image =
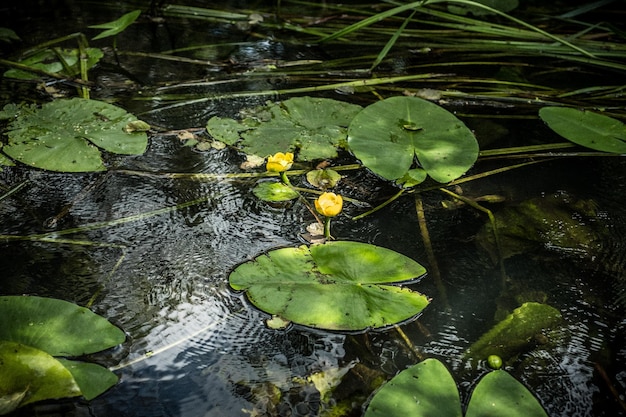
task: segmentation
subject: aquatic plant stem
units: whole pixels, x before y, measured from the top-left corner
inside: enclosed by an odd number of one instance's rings
[[[425,359],[424,355],[419,351],[406,334],[399,325],[395,324],[394,323],[394,328],[398,333],[401,337],[409,349],[415,356],[420,361]]]
[[[416,194],[415,199],[415,204],[417,217],[421,235],[427,255],[429,263],[429,275],[432,276],[440,296],[444,309],[449,310],[450,308],[447,296],[447,291],[442,281],[439,266],[433,249],[427,224],[422,200],[420,196]]]
[[[387,200],[381,204],[368,211],[356,216],[352,217],[352,220],[359,220],[365,217],[378,211],[394,201],[400,197],[406,190],[405,188],[401,188],[397,193]]]
[[[498,264],[501,276],[501,290],[505,289],[506,281],[506,273],[503,260],[502,249],[498,232],[496,219],[491,210],[490,210],[471,199],[455,193],[445,188],[439,188],[440,191],[449,195],[454,198],[467,204],[475,209],[487,214],[493,231],[495,244],[498,257]]]

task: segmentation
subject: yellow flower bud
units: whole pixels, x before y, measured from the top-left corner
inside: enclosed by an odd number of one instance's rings
[[[282,172],[286,171],[291,168],[294,158],[294,154],[290,152],[285,153],[279,152],[274,155],[268,157],[266,167],[267,171],[272,172]]]
[[[331,192],[323,192],[315,201],[315,207],[318,212],[323,215],[327,217],[333,217],[337,215],[342,211],[343,201],[342,196]]]

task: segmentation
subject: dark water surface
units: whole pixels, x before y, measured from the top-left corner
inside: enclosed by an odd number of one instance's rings
[[[96,242],[101,246],[64,245],[46,242],[0,242],[0,294],[37,294],[85,304],[97,293],[93,310],[122,328],[129,335],[125,345],[95,357],[118,373],[121,383],[93,401],[63,401],[29,407],[18,415],[119,416],[322,416],[335,403],[348,403],[349,415],[359,415],[373,389],[371,382],[376,377],[387,379],[420,360],[393,329],[361,335],[346,335],[295,327],[283,332],[265,327],[266,316],[228,289],[228,273],[236,266],[271,248],[304,244],[301,235],[314,218],[303,204],[272,207],[256,199],[250,192],[256,180],[202,181],[124,174],[120,169],[155,172],[237,173],[245,157],[232,149],[199,151],[182,143],[171,130],[203,127],[211,115],[235,116],[240,109],[290,97],[277,94],[202,100],[197,103],[162,110],[171,104],[154,97],[166,94],[192,94],[197,98],[319,84],[342,75],[332,68],[314,67],[310,76],[264,69],[280,60],[334,60],[368,53],[339,45],[315,46],[299,40],[294,32],[221,21],[171,18],[148,19],[145,15],[118,38],[118,64],[107,40],[92,42],[108,53],[100,66],[92,70],[93,99],[112,100],[158,128],[145,155],[108,161],[115,168],[108,174],[63,174],[37,171],[20,166],[0,171],[0,182],[9,188],[28,180],[21,192],[0,201],[0,234],[29,235],[128,217],[204,198],[196,204],[118,225],[91,230],[74,237]],[[462,353],[496,322],[499,306],[517,307],[521,298],[533,296],[561,311],[565,321],[508,363],[506,369],[528,386],[551,416],[625,416],[608,385],[613,386],[623,402],[626,388],[626,317],[619,296],[626,297],[626,162],[618,157],[571,158],[548,161],[461,186],[464,196],[502,195],[506,201],[487,205],[496,213],[532,199],[553,204],[554,200],[573,207],[569,222],[552,221],[549,238],[506,260],[507,291],[502,292],[500,272],[480,242],[479,233],[488,218],[467,205],[450,211],[441,207],[446,195],[433,190],[422,195],[430,236],[446,294],[440,292],[431,273],[414,287],[434,300],[419,319],[402,327],[422,356],[442,359],[456,376],[464,402],[486,368],[470,369]],[[109,21],[145,4],[117,2],[115,7],[83,1],[25,2],[20,5],[2,4],[3,26],[13,28],[22,39],[21,45],[3,46],[6,53],[76,31],[96,34],[86,26]],[[409,194],[376,213],[356,222],[348,218],[364,210],[348,203],[345,214],[335,219],[333,232],[338,238],[377,244],[408,255],[431,269],[418,224],[414,196]],[[492,132],[491,147],[517,146],[541,141],[551,133],[536,120],[465,119],[476,132]],[[340,187],[343,194],[378,204],[396,190],[363,171],[347,173]],[[318,371],[333,372],[352,367],[331,397],[324,400],[307,377]],[[211,62],[206,65],[150,58],[133,52],[165,52],[192,45],[212,45],[190,51],[187,58]],[[273,8],[261,2],[220,2],[232,12],[248,14],[261,9],[271,21]],[[563,246],[560,238],[573,229],[592,228],[600,240]],[[19,101],[33,90],[33,85],[2,82],[3,102]],[[324,96],[365,105],[376,100],[371,93],[347,94],[344,90],[325,92]],[[398,56],[389,74],[410,73],[409,58]],[[325,9],[291,5],[285,13],[323,15]],[[452,103],[450,109],[467,114],[485,111],[480,105]],[[575,208],[580,200],[592,206],[594,215],[586,218]],[[472,173],[491,168],[487,162],[478,164]],[[58,84],[58,89],[72,93],[72,88]],[[354,163],[349,154],[341,162]],[[380,47],[371,49],[372,60]]]

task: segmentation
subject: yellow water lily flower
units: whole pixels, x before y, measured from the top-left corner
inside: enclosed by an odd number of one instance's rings
[[[318,212],[323,215],[327,217],[333,217],[338,215],[342,211],[343,203],[343,199],[340,195],[330,192],[324,192],[314,201],[315,207]]]
[[[266,167],[267,171],[272,172],[282,172],[286,171],[291,168],[294,160],[294,154],[290,152],[285,153],[280,152],[268,157]]]

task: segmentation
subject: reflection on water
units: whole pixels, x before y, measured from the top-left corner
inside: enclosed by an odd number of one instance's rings
[[[314,416],[334,402],[347,399],[352,407],[350,415],[360,415],[362,405],[375,387],[367,383],[377,377],[388,378],[420,359],[393,329],[352,336],[294,328],[284,332],[265,328],[265,315],[250,307],[243,297],[228,290],[227,275],[238,264],[276,247],[302,244],[298,234],[314,219],[303,204],[270,207],[250,194],[254,181],[196,181],[158,176],[133,176],[118,171],[237,173],[243,157],[231,150],[197,152],[171,135],[153,135],[147,155],[109,160],[115,168],[109,175],[68,175],[7,168],[0,173],[3,183],[14,185],[29,178],[29,185],[13,197],[0,201],[1,233],[23,235],[50,232],[46,220],[57,217],[53,230],[59,231],[92,223],[121,219],[201,199],[197,204],[62,237],[119,245],[124,248],[41,242],[2,242],[0,294],[36,294],[70,300],[84,305],[97,293],[93,308],[128,332],[128,342],[102,356],[101,362],[113,367],[121,378],[119,385],[90,403],[72,401],[67,415],[112,416]],[[599,252],[589,255],[547,246],[506,260],[507,287],[530,290],[563,313],[564,324],[545,335],[547,339],[507,362],[507,370],[529,386],[552,416],[624,415],[610,392],[609,383],[623,396],[626,389],[625,315],[615,293],[624,292],[626,254],[625,163],[605,160],[585,163],[560,161],[464,186],[465,195],[504,193],[512,204],[553,193],[580,193],[598,206],[597,222],[608,230]],[[469,345],[493,326],[503,296],[500,272],[473,239],[487,219],[467,206],[450,212],[440,209],[442,196],[434,192],[423,196],[430,235],[446,292],[441,294],[431,278],[425,277],[415,288],[434,299],[418,321],[402,327],[421,355],[441,358],[457,378],[464,401],[485,368],[468,369],[463,355]],[[232,28],[187,22],[170,31],[153,23],[142,23],[155,29],[136,37],[134,48],[159,51],[197,42],[229,43],[213,50],[211,60],[232,60],[241,66],[278,58],[315,58],[321,52],[305,45],[293,52],[280,43],[246,39],[249,35]],[[129,74],[99,68],[95,79],[104,86],[99,98],[124,97],[141,82],[159,92],[202,92],[208,94],[264,89],[289,80],[285,77],[250,77],[219,85],[194,83],[178,91],[162,86],[162,82],[201,79],[222,69],[121,56]],[[405,196],[376,214],[355,223],[343,215],[334,220],[333,231],[338,237],[386,246],[428,264],[411,196]],[[227,100],[216,100],[145,115],[150,123],[168,129],[202,126],[211,115],[233,116],[242,108],[263,103],[268,97]],[[381,199],[395,193],[364,172],[356,172],[341,182],[342,192],[360,200]],[[358,361],[359,365],[348,373],[343,389],[326,401],[306,378],[314,373],[343,367]],[[126,100],[121,103],[135,113],[150,111],[163,103]],[[347,204],[348,214],[362,210]]]

